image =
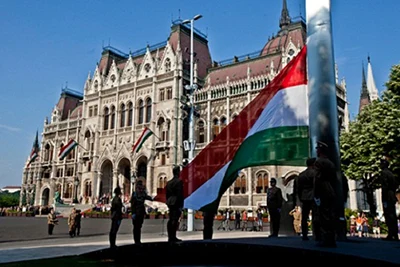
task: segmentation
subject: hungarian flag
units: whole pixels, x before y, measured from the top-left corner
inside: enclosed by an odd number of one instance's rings
[[[29,167],[32,162],[39,156],[40,146],[39,148],[38,136],[38,132],[37,130],[36,135],[33,145],[32,150],[30,154],[29,161],[27,165]]]
[[[70,141],[60,149],[59,154],[58,153],[59,160],[63,160],[78,144],[79,143],[72,139],[70,139]]]
[[[132,152],[136,153],[140,150],[144,143],[153,133],[148,127],[145,127],[141,135],[132,148]]]
[[[304,166],[306,160],[309,155],[309,129],[306,60],[306,47],[304,47],[296,57],[251,101],[227,127],[195,157],[193,161],[182,170],[180,177],[184,182],[184,208],[204,211],[210,209],[215,210],[224,192],[233,184],[241,170],[248,167],[268,165],[299,166]]]

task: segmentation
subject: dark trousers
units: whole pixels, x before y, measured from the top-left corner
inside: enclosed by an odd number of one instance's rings
[[[325,200],[321,199],[321,203],[319,207],[318,208],[318,213],[319,227],[321,235],[321,243],[324,245],[332,245],[336,244],[335,229],[336,215],[335,217],[334,210],[334,204],[333,200]]]
[[[215,214],[216,213],[210,212],[204,212],[203,215],[203,240],[212,239],[213,233],[213,225]]]
[[[81,227],[80,225],[76,225],[75,227],[75,231],[74,235],[79,236],[80,235],[80,231]]]
[[[133,229],[133,237],[135,244],[140,244],[141,242],[141,230],[144,220],[144,214],[138,215],[140,214],[136,214],[136,215],[135,219],[132,219]]]
[[[280,211],[278,208],[269,208],[268,211],[269,211],[270,219],[270,228],[271,236],[278,236],[280,225],[280,220],[281,216]]]
[[[303,237],[307,237],[308,235],[308,220],[310,212],[312,209],[314,201],[312,200],[305,200],[303,201],[302,202],[302,207],[301,211],[302,215],[301,225],[302,235]]]
[[[391,239],[398,240],[398,228],[397,223],[396,212],[395,203],[387,203],[386,209],[384,206],[383,210],[384,214],[385,222],[388,228],[388,232],[387,239]]]
[[[110,247],[112,248],[116,247],[116,239],[117,233],[119,229],[121,222],[121,220],[116,219],[112,219],[111,227],[110,231],[109,236]]]
[[[177,239],[176,234],[178,227],[179,221],[180,215],[181,217],[181,212],[180,208],[174,207],[175,206],[170,206],[169,209],[169,219],[167,224],[168,240],[171,241],[176,241]]]
[[[48,224],[48,234],[51,235],[53,234],[54,224]]]

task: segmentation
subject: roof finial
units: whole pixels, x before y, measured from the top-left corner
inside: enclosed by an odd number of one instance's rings
[[[283,0],[283,5],[281,13],[280,24],[279,24],[281,29],[285,27],[291,23],[291,18],[290,18],[286,0]]]
[[[367,57],[368,63],[370,63],[370,57],[369,52]]]

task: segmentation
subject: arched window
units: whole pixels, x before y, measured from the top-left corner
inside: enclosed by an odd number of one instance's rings
[[[152,114],[152,101],[149,97],[149,99],[147,99],[146,104],[146,123],[150,122]]]
[[[247,190],[246,191],[246,187],[247,183],[246,178],[244,174],[241,174],[236,180],[234,184],[234,194],[245,194]]]
[[[163,117],[160,117],[158,120],[157,124],[158,128],[158,136],[159,136],[161,140],[159,141],[164,141],[168,140],[165,138],[167,137],[165,126],[165,121]]]
[[[121,104],[120,111],[121,109],[120,114],[120,127],[124,127],[125,125],[125,119],[126,115],[125,104]]]
[[[133,104],[131,101],[128,105],[128,121],[127,125],[129,126],[132,126],[133,120]]]
[[[256,193],[266,193],[268,186],[269,182],[269,178],[267,173],[265,172],[260,172],[257,176],[257,180]]]
[[[220,131],[221,131],[226,127],[227,123],[227,121],[225,117],[222,117],[220,120]]]
[[[218,119],[214,119],[213,121],[212,134],[213,139],[219,134],[220,130],[219,124],[219,120]]]
[[[115,112],[115,108],[113,105],[111,108],[111,118],[110,129],[114,129],[115,125],[115,114],[116,116]]]
[[[166,188],[165,187],[167,183],[167,178],[164,176],[163,176],[159,178],[158,187],[160,189]]]
[[[139,100],[138,110],[139,108],[138,117],[138,124],[143,124],[144,120],[144,104],[143,100]]]
[[[204,135],[205,131],[204,122],[200,120],[198,123],[198,139],[197,141],[200,145],[200,143],[204,143],[205,141],[205,133]]]
[[[103,127],[104,125],[103,129],[105,130],[108,130],[109,126],[109,111],[108,107],[105,107],[104,110],[104,124]]]
[[[167,97],[168,101],[170,99],[172,99],[172,87],[168,87],[170,88],[167,88]]]

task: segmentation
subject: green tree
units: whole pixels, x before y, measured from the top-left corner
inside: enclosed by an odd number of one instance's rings
[[[361,187],[356,189],[365,192],[370,209],[371,215],[376,215],[376,209],[373,192],[380,187],[380,182],[378,176],[380,170],[379,163],[380,159],[384,156],[390,158],[391,168],[398,178],[400,175],[400,98],[400,64],[392,67],[389,80],[386,84],[387,88],[384,93],[381,100],[376,100],[372,103],[364,108],[356,118],[349,126],[349,131],[341,134],[340,141],[342,169],[348,179],[357,180],[361,180]]]

